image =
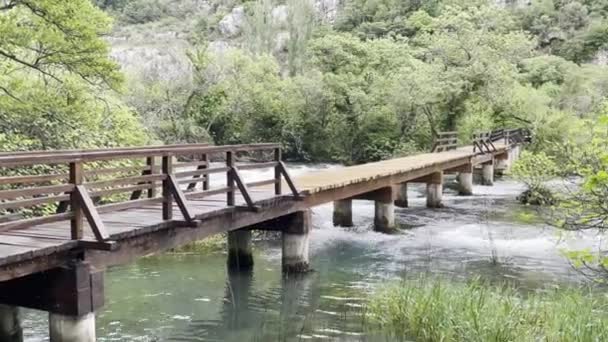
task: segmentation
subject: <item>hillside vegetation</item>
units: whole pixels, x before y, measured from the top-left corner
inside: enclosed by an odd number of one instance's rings
[[[319,0],[245,0],[108,0],[59,2],[51,1],[5,0],[0,8],[2,40],[0,55],[0,109],[2,132],[0,139],[6,150],[140,144],[152,141],[166,143],[209,141],[218,144],[277,141],[285,146],[287,157],[294,160],[359,163],[428,149],[436,131],[458,130],[465,142],[474,131],[507,126],[529,127],[537,136],[535,148],[544,149],[574,132],[586,120],[594,120],[603,107],[608,85],[608,72],[598,61],[604,55],[607,5],[602,1],[571,1],[551,0],[509,3],[481,1]],[[21,19],[32,25],[16,26]],[[88,58],[77,58],[85,51]],[[141,134],[122,134],[123,130]]]

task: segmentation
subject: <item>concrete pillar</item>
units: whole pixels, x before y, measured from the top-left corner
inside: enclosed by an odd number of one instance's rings
[[[95,314],[93,313],[86,314],[82,316],[66,316],[53,313],[49,313],[49,324],[50,342],[96,342],[95,323]]]
[[[245,270],[253,268],[252,243],[252,234],[251,230],[236,230],[228,233],[228,265],[229,269],[238,270]]]
[[[408,206],[407,184],[408,183],[403,183],[395,186],[395,195],[396,197],[394,202],[395,206],[402,208],[407,208]]]
[[[282,266],[283,272],[287,274],[300,273],[304,273],[310,271],[309,260],[309,235],[311,228],[311,214],[310,210],[304,210],[290,215],[287,225],[282,232]]]
[[[443,207],[442,201],[443,185],[443,172],[437,172],[429,176],[427,183],[427,190],[426,188],[427,195],[427,199],[426,203],[428,208],[439,208]]]
[[[352,214],[352,199],[344,199],[340,200],[334,201],[333,222],[334,226],[349,227],[353,227]]]
[[[507,158],[496,159],[496,168],[495,172],[500,175],[501,175],[505,172],[508,172],[510,168],[510,160]]]
[[[387,202],[376,200],[375,203],[374,229],[375,231],[388,233],[387,232],[392,232],[395,228],[394,205],[393,201]]]
[[[482,165],[482,185],[490,186],[493,185],[494,179],[494,162],[492,161]]]
[[[23,342],[23,337],[21,323],[20,311],[18,307],[9,306],[0,304],[0,341],[13,342]]]
[[[474,195],[473,194],[473,173],[472,171],[470,172],[460,172],[457,177],[458,182],[459,186],[459,195],[466,196]]]
[[[513,160],[514,162],[518,160],[521,150],[521,145],[515,145],[513,149]]]

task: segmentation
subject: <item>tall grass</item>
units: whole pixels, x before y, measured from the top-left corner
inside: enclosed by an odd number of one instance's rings
[[[561,289],[524,295],[508,287],[491,286],[476,282],[466,284],[441,281],[407,281],[386,287],[371,296],[366,315],[369,328],[373,333],[385,336],[387,340],[442,341],[562,341],[567,342],[608,341],[608,299],[606,295],[573,289]]]

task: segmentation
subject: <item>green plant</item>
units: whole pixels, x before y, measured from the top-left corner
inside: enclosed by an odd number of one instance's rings
[[[608,300],[603,294],[596,294],[579,289],[557,289],[524,295],[507,286],[493,286],[476,281],[467,284],[428,279],[423,279],[416,281],[405,281],[382,288],[371,296],[367,310],[368,327],[372,331],[381,333],[391,340],[442,341],[511,341],[515,342],[540,341],[600,341],[608,338]]]
[[[519,197],[523,203],[534,204],[550,204],[554,202],[553,193],[546,187],[545,183],[558,175],[558,169],[553,159],[543,152],[534,153],[527,151],[522,151],[520,158],[512,167],[512,175],[518,180],[526,184],[529,189]]]

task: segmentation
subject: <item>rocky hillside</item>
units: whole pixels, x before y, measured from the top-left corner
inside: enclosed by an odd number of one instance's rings
[[[186,51],[202,38],[209,43],[209,51],[220,54],[233,46],[237,47],[245,44],[248,38],[245,32],[257,23],[251,21],[260,16],[253,7],[251,2],[242,4],[224,0],[180,0],[163,3],[156,8],[130,6],[112,14],[117,18],[114,34],[108,38],[112,46],[112,56],[123,67],[123,71],[131,78],[140,78],[170,82],[188,81],[191,66]],[[272,51],[276,56],[285,51],[290,38],[287,22],[292,14],[288,4],[272,5],[270,1],[261,1],[263,16],[272,22]],[[304,0],[314,14],[314,20],[320,24],[332,24],[336,19],[342,0]]]

